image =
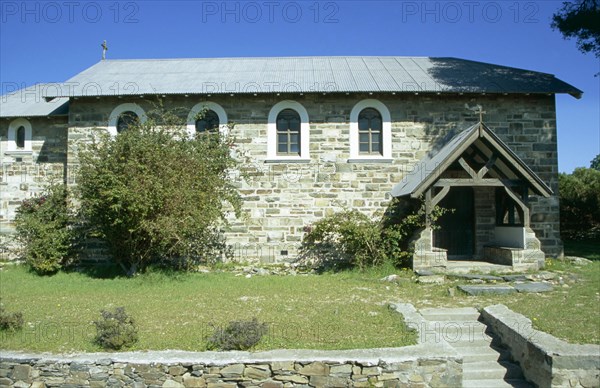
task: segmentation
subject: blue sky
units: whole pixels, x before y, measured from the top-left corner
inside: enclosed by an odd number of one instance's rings
[[[254,1],[96,1],[75,0],[54,1],[12,1],[0,0],[0,80],[3,94],[17,84],[26,86],[39,82],[62,82],[97,62],[101,56],[100,43],[106,38],[109,48],[108,59],[134,58],[349,55],[450,56],[551,73],[584,91],[583,99],[578,100],[568,95],[557,95],[559,150],[559,171],[570,172],[577,166],[586,166],[600,151],[600,77],[593,76],[600,71],[600,61],[591,54],[584,55],[577,50],[574,41],[563,40],[560,33],[550,28],[550,17],[561,6],[561,1],[346,1],[298,1],[276,0]]]

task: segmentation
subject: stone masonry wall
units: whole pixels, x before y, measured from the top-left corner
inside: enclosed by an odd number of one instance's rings
[[[300,355],[301,361],[295,361],[280,357],[270,360],[260,356],[240,357],[226,353],[219,355],[213,352],[214,359],[207,358],[203,360],[201,353],[194,356],[195,360],[181,361],[127,361],[128,354],[112,358],[101,358],[101,354],[92,355],[84,360],[65,360],[34,358],[29,359],[4,357],[0,358],[0,386],[25,388],[62,387],[133,387],[137,388],[148,387],[178,388],[189,387],[223,388],[252,387],[272,388],[297,387],[451,387],[460,386],[462,379],[462,361],[458,359],[442,355],[410,356],[410,351],[383,349],[373,349],[365,352],[381,352],[382,359],[373,359],[357,361],[345,361],[340,356],[344,351],[330,353],[331,360],[323,359],[324,354],[314,356],[320,352],[310,351],[317,362]],[[148,353],[146,357],[158,360],[165,356],[161,354]],[[393,361],[388,354],[401,352],[405,355]],[[293,351],[273,351],[280,354],[286,353],[292,357],[300,357]],[[217,362],[218,358],[225,358],[227,362]]]
[[[41,192],[46,184],[53,179],[61,183],[65,180],[67,153],[67,117],[36,117],[28,119],[32,126],[32,151],[28,153],[7,151],[7,145],[8,127],[13,119],[0,119],[0,159],[1,163],[0,180],[0,237],[6,238],[14,229],[13,221],[15,217],[15,212],[22,200],[33,197]],[[4,259],[8,257],[0,257]]]
[[[441,147],[450,132],[465,129],[479,118],[464,107],[465,103],[482,105],[487,113],[483,120],[557,193],[557,167],[556,126],[554,96],[536,95],[477,96],[411,95],[297,95],[213,96],[209,100],[222,105],[230,121],[236,124],[232,131],[242,152],[251,158],[241,167],[249,174],[247,179],[238,178],[238,185],[245,200],[245,218],[232,221],[232,227],[227,236],[238,260],[257,259],[268,262],[287,260],[295,257],[306,226],[331,213],[347,208],[357,209],[371,215],[380,215],[390,201],[390,191],[430,149]],[[354,105],[366,98],[378,99],[389,108],[392,120],[392,163],[350,163],[349,116]],[[302,104],[308,112],[310,124],[310,163],[265,163],[267,152],[267,116],[274,104],[284,100],[293,100]],[[79,99],[71,102],[69,124],[69,168],[75,167],[77,145],[93,127],[106,127],[111,110],[121,103],[136,102],[148,111],[151,103],[141,98]],[[563,250],[559,236],[558,198],[554,196],[548,199],[532,197],[532,225],[548,255],[560,255]],[[172,96],[165,99],[165,106],[182,108],[183,116],[202,99],[195,96]]]

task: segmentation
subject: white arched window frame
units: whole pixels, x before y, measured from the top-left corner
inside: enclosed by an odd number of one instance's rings
[[[111,136],[116,136],[118,132],[117,131],[117,124],[119,117],[122,113],[130,111],[135,113],[139,119],[142,123],[146,121],[147,117],[144,110],[137,104],[133,103],[123,103],[114,108],[109,117],[108,124],[108,131]]]
[[[227,136],[228,132],[228,118],[226,113],[222,106],[213,102],[208,101],[204,102],[201,102],[193,106],[188,115],[187,120],[187,130],[190,136],[193,137],[196,131],[196,118],[199,113],[204,109],[210,110],[214,111],[217,115],[219,119],[219,131],[222,136]]]
[[[381,101],[374,99],[365,99],[356,104],[351,111],[350,116],[350,158],[347,162],[368,162],[373,161],[388,162],[392,162],[392,147],[391,124],[391,116],[388,108]],[[368,108],[372,108],[376,110],[381,114],[382,120],[382,155],[364,155],[359,153],[359,134],[358,119],[360,112]]]
[[[22,118],[18,118],[10,122],[8,130],[6,152],[15,153],[32,153],[32,126],[30,122],[26,119]],[[24,127],[25,131],[24,147],[20,148],[17,147],[17,131],[20,127]]]
[[[271,109],[268,116],[267,137],[267,162],[310,162],[309,147],[309,135],[310,131],[309,116],[307,110],[298,102],[290,100],[284,100],[274,105]],[[278,114],[285,109],[291,109],[295,111],[299,114],[301,122],[300,129],[300,153],[298,156],[288,155],[277,155],[277,129],[276,122]]]

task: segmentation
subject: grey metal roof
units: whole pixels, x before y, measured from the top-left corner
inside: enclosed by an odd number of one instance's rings
[[[514,153],[496,134],[483,123],[477,123],[456,135],[438,151],[431,151],[416,165],[411,173],[404,177],[402,182],[393,187],[391,194],[395,197],[409,196],[418,197],[440,178],[444,171],[453,163],[458,160],[467,148],[475,143],[478,139],[485,138],[492,148],[500,154],[505,160],[506,167],[512,170],[515,175],[526,181],[535,193],[545,196],[551,195],[552,191],[541,178],[536,175],[519,156]]]
[[[47,116],[59,116],[68,114],[68,98],[64,97],[57,98],[47,101],[44,96],[48,90],[47,89],[52,87],[52,84],[38,84],[18,90],[14,92],[0,96],[0,117],[24,117]]]
[[[454,58],[414,57],[262,57],[250,58],[147,59],[115,60],[102,60],[65,82],[57,85],[56,90],[48,89],[47,97],[165,94],[201,94],[315,92],[368,92],[513,93],[568,93],[579,98],[581,91],[549,74]]]

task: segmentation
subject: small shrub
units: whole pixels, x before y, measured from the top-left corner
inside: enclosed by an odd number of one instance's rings
[[[72,227],[72,215],[69,209],[67,197],[67,190],[63,184],[50,184],[41,196],[25,200],[19,206],[15,220],[16,228],[16,239],[20,243],[23,256],[27,264],[38,274],[51,274],[61,269],[68,259],[72,257],[75,238],[75,233]]]
[[[7,331],[17,331],[22,329],[24,322],[23,316],[21,312],[9,313],[5,311],[4,307],[0,302],[0,330]]]
[[[268,325],[265,323],[260,323],[255,317],[250,321],[232,321],[224,328],[215,327],[213,335],[207,339],[208,348],[212,350],[246,350],[255,346],[268,331]]]
[[[428,221],[431,228],[436,229],[435,221],[449,210],[436,206],[427,218],[424,204],[419,200],[394,199],[389,206],[381,220],[374,220],[356,210],[347,210],[328,216],[305,228],[306,233],[303,240],[298,261],[303,264],[311,266],[320,270],[337,270],[353,267],[363,269],[389,262],[398,267],[408,267],[413,254],[410,250],[410,240],[418,230],[424,228]]]
[[[357,210],[346,210],[321,219],[305,229],[306,233],[301,248],[301,261],[305,261],[318,268],[339,270],[344,268],[357,266],[361,268],[381,264],[384,258],[380,245],[381,236],[379,224]]]
[[[118,307],[113,311],[101,311],[102,318],[94,323],[96,327],[97,333],[95,338],[95,342],[105,349],[119,350],[124,347],[130,347],[138,341],[138,337],[137,326],[133,318],[126,313],[124,307]]]

